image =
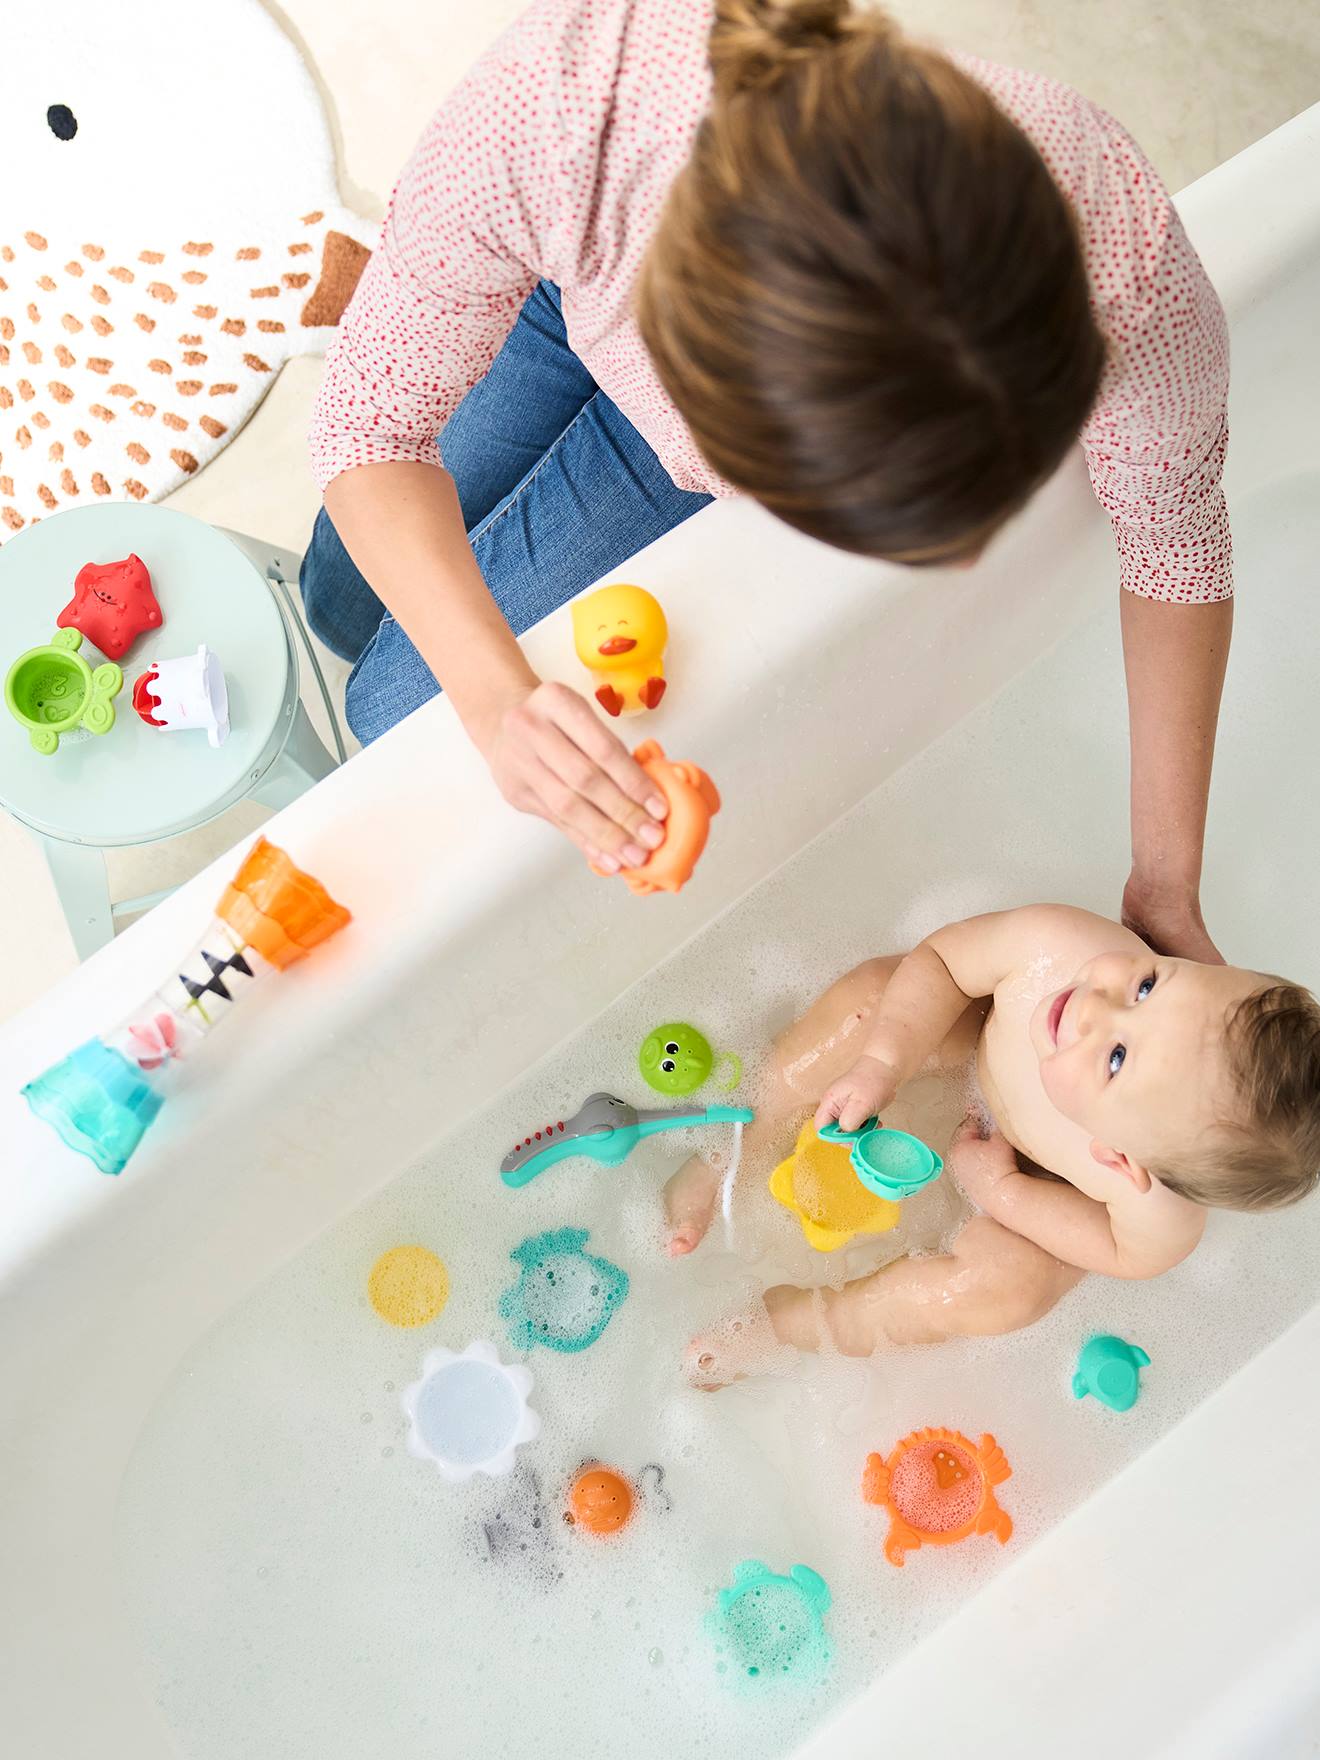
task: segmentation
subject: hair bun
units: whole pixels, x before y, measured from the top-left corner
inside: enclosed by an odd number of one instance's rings
[[[873,11],[855,13],[851,0],[717,0],[708,53],[716,87],[723,95],[773,84],[790,65],[832,47],[859,31],[882,36],[889,25],[884,15]]]

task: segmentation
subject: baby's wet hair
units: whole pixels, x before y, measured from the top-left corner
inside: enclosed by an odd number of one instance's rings
[[[1278,1209],[1299,1201],[1320,1185],[1320,1001],[1303,987],[1273,977],[1234,1008],[1225,1026],[1224,1053],[1234,1099],[1231,1116],[1216,1129],[1214,1146],[1151,1171],[1169,1189],[1203,1205],[1245,1211]]]

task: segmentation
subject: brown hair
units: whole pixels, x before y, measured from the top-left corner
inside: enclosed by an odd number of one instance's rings
[[[1275,980],[1237,1005],[1229,1017],[1224,1040],[1229,1076],[1237,1097],[1236,1119],[1220,1128],[1213,1147],[1170,1168],[1149,1169],[1166,1187],[1200,1204],[1247,1211],[1280,1208],[1307,1196],[1320,1182],[1320,1004],[1307,990],[1282,980]]]
[[[845,550],[904,561],[946,560],[971,554],[1032,495],[1075,441],[1095,396],[1104,360],[1074,216],[1033,145],[984,90],[939,52],[907,41],[883,14],[839,0],[717,0],[709,50],[715,93],[687,163],[675,180],[639,278],[640,330],[662,381],[712,468],[796,528]]]

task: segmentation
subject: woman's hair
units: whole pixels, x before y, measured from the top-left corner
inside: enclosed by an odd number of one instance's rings
[[[1104,360],[1074,216],[1034,146],[982,89],[939,52],[907,41],[885,15],[837,0],[718,0],[709,46],[715,93],[687,163],[674,182],[639,280],[639,326],[660,377],[711,468],[793,526],[841,549],[904,561],[941,561],[973,554],[1053,471],[1078,434],[1095,396]]]
[[[1191,1157],[1178,1157],[1176,1166],[1149,1169],[1165,1186],[1199,1204],[1247,1211],[1281,1208],[1311,1193],[1320,1181],[1320,1003],[1306,990],[1283,980],[1273,979],[1235,1007],[1226,1024],[1224,1046],[1228,1076],[1234,1096],[1234,1118],[1217,1131],[1213,1145]]]

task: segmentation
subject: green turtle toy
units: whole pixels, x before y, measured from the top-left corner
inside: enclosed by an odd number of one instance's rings
[[[1074,1397],[1081,1398],[1089,1393],[1111,1410],[1124,1413],[1135,1404],[1141,1390],[1139,1370],[1151,1362],[1145,1350],[1114,1335],[1101,1335],[1091,1339],[1082,1349],[1072,1383]]]

